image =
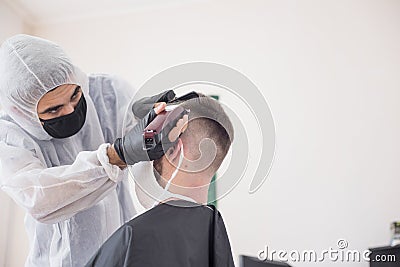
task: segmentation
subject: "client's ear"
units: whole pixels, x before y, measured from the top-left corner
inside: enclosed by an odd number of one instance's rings
[[[175,163],[176,162],[179,160],[180,155],[182,147],[182,141],[179,137],[174,146],[170,147],[165,154],[168,161]]]

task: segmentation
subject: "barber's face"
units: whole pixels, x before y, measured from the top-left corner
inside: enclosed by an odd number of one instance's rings
[[[73,112],[80,99],[82,95],[82,91],[80,87],[76,85],[72,84],[65,84],[67,85],[62,85],[51,91],[45,94],[39,101],[37,107],[37,111],[39,118],[43,120],[47,120],[70,114]]]

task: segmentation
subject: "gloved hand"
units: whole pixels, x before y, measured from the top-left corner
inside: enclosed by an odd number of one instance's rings
[[[151,109],[153,109],[155,104],[159,102],[163,102],[167,103],[175,98],[175,94],[173,90],[168,90],[154,96],[146,97],[145,97],[135,102],[132,106],[132,111],[136,118],[142,119],[143,118],[149,113]]]
[[[188,119],[187,113],[185,110],[174,120],[168,123],[162,130],[162,138],[153,149],[147,150],[143,150],[143,130],[156,118],[157,114],[161,112],[165,108],[165,104],[152,110],[142,119],[122,138],[117,138],[114,143],[114,148],[121,160],[127,164],[132,165],[141,161],[152,161],[161,158],[167,150],[175,144],[179,137],[179,134],[170,135],[169,133],[176,127],[183,126]],[[181,133],[177,131],[172,131],[175,133]],[[172,141],[168,138],[174,139]],[[184,121],[178,122],[183,119]]]

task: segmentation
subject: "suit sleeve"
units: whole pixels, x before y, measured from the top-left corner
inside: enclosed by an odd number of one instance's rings
[[[108,145],[103,143],[97,151],[81,151],[72,164],[47,168],[39,148],[33,140],[23,132],[7,124],[7,131],[0,129],[0,187],[34,218],[43,223],[55,223],[69,218],[81,211],[96,204],[108,194],[126,174],[117,167],[109,164],[106,150]]]

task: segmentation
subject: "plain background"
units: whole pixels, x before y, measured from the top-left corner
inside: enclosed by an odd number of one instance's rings
[[[209,61],[224,64],[240,71],[255,83],[268,101],[275,120],[277,141],[275,160],[268,178],[260,190],[253,194],[247,194],[251,174],[247,175],[231,193],[219,201],[219,208],[227,225],[235,257],[241,254],[255,255],[266,246],[276,250],[322,250],[336,247],[337,240],[343,238],[348,241],[350,249],[364,250],[370,247],[388,245],[390,240],[389,223],[400,219],[399,199],[400,193],[400,15],[400,0],[303,0],[235,1],[221,0],[217,1],[190,1],[169,5],[154,6],[117,14],[82,17],[62,21],[28,22],[15,8],[0,0],[0,42],[16,33],[29,33],[49,39],[61,45],[76,64],[89,73],[112,73],[120,75],[137,87],[162,70],[181,63],[195,61]],[[0,196],[0,266],[22,266],[26,258],[28,247],[23,225],[23,212],[1,191]],[[368,263],[331,263],[327,261],[317,266],[349,265],[367,267]],[[294,266],[310,266],[307,262],[298,262]]]

